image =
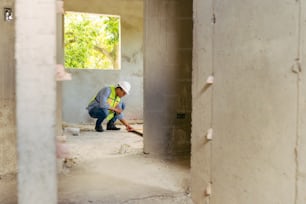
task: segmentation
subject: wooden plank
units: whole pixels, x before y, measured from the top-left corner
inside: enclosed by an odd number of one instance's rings
[[[130,132],[138,135],[139,136],[143,137],[143,133],[141,131],[137,130],[133,129],[135,130],[130,131]]]

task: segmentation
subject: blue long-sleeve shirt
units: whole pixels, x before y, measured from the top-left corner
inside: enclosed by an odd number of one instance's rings
[[[110,106],[107,102],[107,100],[111,93],[111,88],[109,87],[104,87],[98,92],[95,98],[91,101],[87,107],[87,108],[89,112],[92,108],[97,107],[102,108],[106,115],[108,115]],[[122,101],[122,99],[118,105],[119,108],[123,110],[124,109]],[[123,114],[121,111],[121,114],[117,115],[118,119],[123,119]]]

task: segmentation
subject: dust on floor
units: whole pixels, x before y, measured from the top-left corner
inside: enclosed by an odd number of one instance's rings
[[[63,204],[167,204],[192,204],[189,192],[189,160],[170,161],[154,158],[149,155],[143,154],[143,138],[125,130],[115,131],[107,131],[100,133],[89,130],[83,131],[77,136],[67,133],[63,136],[66,140],[65,145],[69,149],[71,158],[64,165],[62,160],[58,160],[58,203]],[[0,204],[17,204],[17,199],[16,187],[17,189],[16,176],[0,177]]]
[[[59,204],[85,204],[83,203],[106,204],[192,204],[189,193],[189,160],[183,160],[174,162],[153,158],[149,155],[143,154],[143,138],[137,135],[130,133],[123,129],[119,131],[105,131],[101,133],[92,131],[81,131],[79,136],[67,135],[66,144],[70,152],[72,159],[67,166],[63,168],[59,174],[58,190],[59,200]]]

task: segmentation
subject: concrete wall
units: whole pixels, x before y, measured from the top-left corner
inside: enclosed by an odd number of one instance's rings
[[[59,64],[64,64],[64,37],[62,33],[63,33],[63,13],[57,11],[56,18],[56,63]],[[56,96],[57,102],[56,100],[57,105],[56,112],[57,110],[56,117],[57,119],[56,124],[57,128],[57,134],[55,135],[59,136],[63,134],[62,122],[63,122],[62,106],[63,108],[62,100],[63,102],[62,95],[62,81],[57,80]]]
[[[16,0],[16,43],[15,47],[16,71],[16,82],[17,104],[16,108],[17,116],[18,159],[18,204],[28,204],[39,203],[52,204],[57,203],[57,189],[56,166],[55,142],[56,128],[56,83],[55,79],[56,67],[56,16],[55,1],[51,0],[38,1]]]
[[[0,142],[0,175],[8,173],[16,172],[16,129],[16,118],[15,116],[16,112],[15,81],[15,65],[14,56],[15,34],[15,20],[7,22],[3,20],[3,14],[1,16],[0,21],[0,36],[1,34],[0,43]],[[0,8],[1,14],[3,13],[3,8],[8,7],[14,8],[14,1],[10,0],[5,0],[0,2]]]
[[[69,81],[63,82],[63,120],[72,123],[83,123],[94,122],[89,117],[85,108],[92,97],[99,89],[106,85],[114,84],[121,80],[126,80],[130,82],[132,86],[131,95],[124,97],[124,100],[127,104],[127,108],[125,112],[126,119],[143,119],[143,0],[92,0],[88,1],[76,0],[65,0],[65,11],[72,11],[104,14],[121,15],[121,51],[122,56],[121,61],[121,70],[70,70],[73,80]]]
[[[305,137],[306,130],[305,117],[305,109],[306,91],[304,66],[305,50],[305,8],[304,1],[281,1],[277,0],[267,1],[262,0],[256,1],[208,1],[194,0],[194,7],[195,16],[193,69],[193,89],[192,96],[193,102],[192,125],[192,195],[195,203],[225,204],[301,204],[306,202],[305,179],[306,172],[305,159],[306,144]],[[213,73],[216,80],[212,87],[205,85],[206,78]],[[214,128],[213,141],[204,140],[208,128]],[[205,191],[212,182],[212,196],[205,196]],[[216,24],[212,22],[214,13],[216,18]],[[299,66],[303,71],[299,74]]]
[[[162,155],[189,155],[190,151],[191,108],[191,72],[192,68],[191,64],[192,56],[192,1],[179,0],[175,1],[169,0],[145,0],[145,62],[144,85],[145,96],[144,99],[144,151],[151,154]]]
[[[296,169],[295,180],[295,199],[297,204],[302,204],[306,202],[306,135],[306,104],[305,106],[306,98],[306,74],[305,70],[306,64],[305,60],[306,58],[306,7],[305,1],[300,1],[299,9],[297,13],[299,16],[298,28],[299,32],[299,39],[297,47],[298,47],[298,53],[301,71],[299,74],[299,80],[297,85],[298,91],[298,99],[297,116],[298,120],[296,137],[295,158],[295,165]],[[297,66],[294,67],[297,68]]]

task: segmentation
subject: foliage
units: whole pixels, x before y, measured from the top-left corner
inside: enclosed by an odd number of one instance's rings
[[[118,62],[119,40],[119,26],[120,18],[110,16],[80,13],[67,12],[65,15],[65,30],[64,35],[65,57],[65,67],[70,68],[83,68],[106,69],[112,68],[117,70],[119,67]]]

